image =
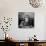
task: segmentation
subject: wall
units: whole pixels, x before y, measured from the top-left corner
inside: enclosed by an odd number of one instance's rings
[[[44,22],[46,13],[44,12],[46,12],[46,8],[44,8],[44,6],[39,8],[35,8],[31,7],[28,0],[15,0],[17,1],[13,0],[0,0],[0,20],[2,16],[3,17],[4,16],[9,17],[13,17],[13,20],[12,25],[10,31],[7,32],[9,33],[18,40],[26,40],[30,38],[28,37],[32,37],[35,33],[36,34],[38,39],[40,40],[44,40],[46,38],[43,36],[46,34],[44,31],[45,31],[45,27],[44,29],[45,25],[45,20]],[[35,14],[35,27],[34,28],[26,29],[19,29],[18,26],[18,12],[34,12]],[[2,35],[2,32],[4,35],[3,31],[0,31],[0,35]],[[0,39],[4,39],[4,37],[0,36]],[[44,34],[44,33],[45,33],[45,34]]]

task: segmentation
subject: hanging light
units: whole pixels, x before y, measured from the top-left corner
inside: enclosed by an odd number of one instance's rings
[[[43,0],[29,0],[30,5],[35,8],[36,8],[40,7],[43,3]]]

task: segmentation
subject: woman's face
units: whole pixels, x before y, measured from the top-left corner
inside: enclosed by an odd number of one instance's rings
[[[28,22],[28,18],[26,16],[25,21],[26,22]]]

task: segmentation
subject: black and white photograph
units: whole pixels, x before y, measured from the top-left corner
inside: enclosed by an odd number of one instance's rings
[[[18,12],[18,28],[34,28],[34,12]]]

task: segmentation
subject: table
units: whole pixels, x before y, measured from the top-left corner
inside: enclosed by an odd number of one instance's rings
[[[17,46],[46,46],[46,40],[43,40],[35,41],[23,40],[12,40],[14,41],[10,40],[12,41],[9,40],[7,43],[16,45]]]

